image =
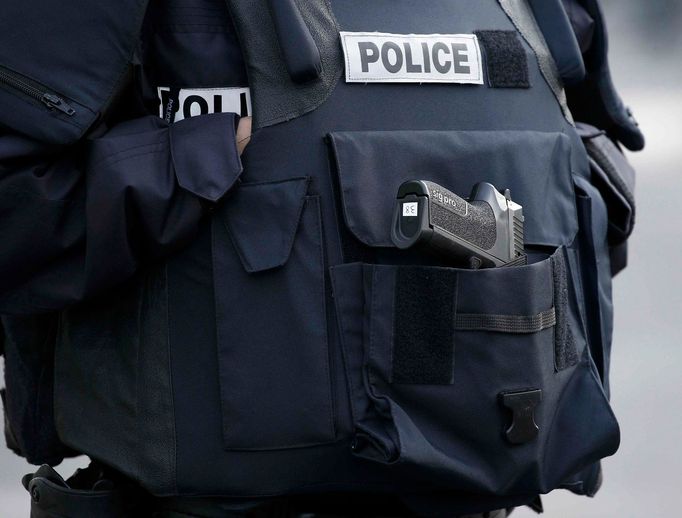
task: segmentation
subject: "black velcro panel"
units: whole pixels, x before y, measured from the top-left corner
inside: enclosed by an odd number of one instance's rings
[[[493,88],[530,88],[528,65],[526,53],[516,31],[506,31],[492,30],[490,31],[475,31],[477,36],[484,49],[486,58],[489,85]]]
[[[563,253],[557,253],[552,258],[554,293],[554,302],[556,313],[555,340],[555,367],[558,372],[574,365],[578,362],[578,357],[574,338],[569,325],[568,314],[569,308],[568,295],[567,272],[565,259]]]
[[[457,278],[454,272],[440,269],[413,267],[398,267],[396,276],[394,315],[394,336],[392,382],[398,384],[453,384],[455,303]]]

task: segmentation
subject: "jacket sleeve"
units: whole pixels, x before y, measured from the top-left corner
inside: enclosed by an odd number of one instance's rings
[[[0,314],[33,314],[60,309],[127,279],[144,263],[164,258],[190,241],[197,231],[206,204],[218,201],[238,179],[242,169],[235,138],[238,116],[229,112],[189,118],[171,125],[157,117],[149,116],[122,123],[97,138],[91,138],[65,151],[50,153],[39,143],[12,133],[0,133]]]

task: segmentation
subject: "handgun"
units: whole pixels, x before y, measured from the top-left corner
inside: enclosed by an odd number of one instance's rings
[[[480,182],[474,186],[468,199],[464,199],[434,182],[423,180],[412,180],[404,183],[399,187],[394,213],[391,235],[394,245],[403,250],[418,247],[429,249],[474,269],[481,268],[513,266],[526,264],[527,260],[524,251],[524,219],[522,206],[512,201],[510,191],[506,189],[503,194],[490,183]]]

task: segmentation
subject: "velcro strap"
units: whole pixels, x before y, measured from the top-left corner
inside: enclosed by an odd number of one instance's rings
[[[392,382],[400,384],[453,384],[454,348],[454,329],[453,316],[456,306],[455,299],[457,291],[457,274],[451,270],[405,266],[397,268],[394,301],[394,341],[392,355]]]
[[[536,315],[503,315],[481,314],[456,314],[455,329],[459,331],[485,331],[516,334],[526,334],[535,333],[552,327],[556,325],[556,316],[555,307]]]

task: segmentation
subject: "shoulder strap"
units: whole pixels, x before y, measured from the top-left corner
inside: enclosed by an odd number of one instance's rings
[[[586,70],[586,80],[567,88],[569,106],[576,119],[603,130],[614,140],[619,141],[631,151],[638,151],[644,148],[645,139],[630,109],[624,104],[613,83],[608,60],[608,39],[604,16],[598,0],[562,0],[569,13],[574,31],[579,34]]]

